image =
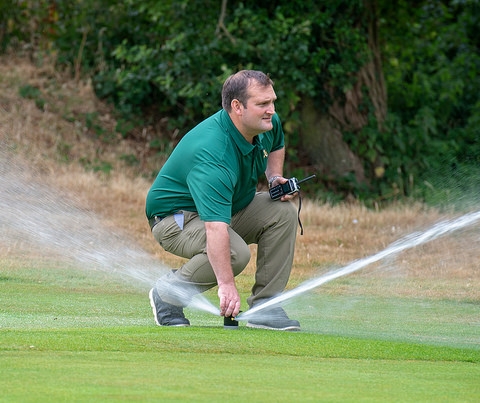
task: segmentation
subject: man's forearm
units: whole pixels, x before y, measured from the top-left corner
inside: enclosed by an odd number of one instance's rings
[[[285,148],[274,151],[269,154],[267,163],[267,167],[265,173],[268,181],[276,176],[283,177],[283,170],[285,154]]]
[[[221,316],[235,316],[239,313],[241,304],[241,299],[235,284],[233,271],[231,263],[230,236],[229,238],[228,225],[222,222],[206,222],[205,224],[207,241],[206,242],[207,255],[216,277],[218,286],[218,294],[220,302],[219,307]]]
[[[228,231],[228,224],[221,222],[205,222],[207,245],[207,255],[214,271],[219,286],[225,284],[234,284],[234,277],[231,265],[230,242]]]

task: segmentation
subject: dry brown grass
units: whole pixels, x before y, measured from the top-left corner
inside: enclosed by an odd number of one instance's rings
[[[107,224],[127,233],[143,248],[171,266],[179,265],[183,260],[162,251],[151,236],[144,215],[144,199],[151,182],[143,178],[141,172],[150,172],[159,167],[163,161],[149,154],[145,147],[117,136],[116,141],[104,142],[92,136],[80,120],[65,120],[64,115],[74,116],[96,111],[104,126],[111,129],[116,125],[108,106],[96,99],[89,82],[74,83],[64,78],[50,66],[35,67],[23,59],[12,56],[0,59],[0,134],[18,159],[22,159],[50,185],[69,192],[80,205],[101,215]],[[439,212],[419,204],[391,206],[380,211],[370,210],[358,204],[328,205],[304,199],[301,216],[305,231],[304,235],[298,237],[292,282],[297,283],[317,272],[341,266],[384,249],[387,245],[412,232],[427,227],[443,217]],[[390,293],[381,279],[394,280],[400,277],[404,280],[395,291],[406,294],[422,292],[440,297],[455,295],[480,300],[479,249],[478,226],[455,236],[449,236],[415,248],[355,275],[364,278],[364,284],[379,293]],[[40,88],[48,101],[43,111],[39,109],[33,100],[21,98],[18,93],[19,87],[28,84]],[[97,158],[109,162],[114,168],[108,175],[86,171],[80,161]],[[139,167],[131,168],[119,161],[118,155],[135,154],[141,162]],[[253,275],[255,250],[252,246],[253,258],[246,271],[247,276]]]

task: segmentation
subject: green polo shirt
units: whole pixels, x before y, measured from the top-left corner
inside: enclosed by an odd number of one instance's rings
[[[203,221],[220,221],[229,224],[233,214],[246,207],[253,199],[259,179],[265,172],[269,153],[284,148],[284,136],[279,117],[275,114],[272,119],[273,129],[255,137],[252,145],[247,141],[236,128],[225,110],[222,109],[196,126],[182,138],[160,171],[147,195],[146,202],[146,214],[149,219],[155,216],[165,217],[181,210],[197,212]]]

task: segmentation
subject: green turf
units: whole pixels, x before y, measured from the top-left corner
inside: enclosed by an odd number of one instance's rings
[[[0,272],[0,402],[48,402],[143,401],[254,402],[476,402],[480,400],[480,347],[453,344],[453,323],[439,319],[445,310],[447,319],[456,318],[461,329],[465,328],[463,317],[473,318],[479,307],[470,301],[465,303],[442,301],[438,304],[414,303],[409,309],[426,309],[435,316],[434,329],[425,331],[440,335],[444,328],[450,342],[445,344],[405,337],[385,337],[387,328],[402,329],[392,318],[392,305],[375,298],[365,298],[341,310],[341,299],[320,298],[321,312],[337,312],[319,319],[311,308],[302,314],[297,306],[291,307],[307,330],[295,334],[248,329],[242,323],[239,330],[223,330],[221,318],[197,311],[187,311],[194,326],[187,328],[161,328],[154,326],[145,291],[101,273],[79,271],[68,268],[40,265],[36,267],[8,262]],[[477,322],[471,324],[467,340],[478,340],[478,315]],[[415,325],[417,333],[422,331],[422,321],[411,319],[405,326]],[[409,301],[396,300],[394,305],[405,313]],[[350,330],[358,326],[364,326],[357,336]],[[362,314],[374,310],[375,314],[363,319]]]

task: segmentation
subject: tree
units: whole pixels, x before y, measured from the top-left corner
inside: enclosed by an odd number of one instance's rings
[[[73,66],[74,75],[88,74],[93,80],[98,96],[112,101],[126,120],[142,122],[159,143],[165,135],[175,140],[206,116],[220,108],[220,89],[224,79],[237,70],[252,68],[266,71],[275,80],[278,98],[277,109],[283,121],[288,143],[287,174],[301,175],[313,170],[321,175],[322,183],[341,195],[382,200],[407,196],[425,197],[425,186],[433,186],[435,172],[447,161],[452,168],[477,165],[480,153],[480,75],[479,0],[333,0],[320,2],[312,0],[273,0],[264,5],[254,1],[127,0],[120,2],[113,0],[41,1],[7,0],[19,5],[28,4],[28,17],[37,22],[40,35],[32,35],[20,22],[27,12],[9,10],[0,17],[0,41],[5,45],[15,38],[23,41],[52,32],[48,37],[60,66]],[[46,12],[53,3],[56,17],[50,20]]]
[[[349,84],[341,87],[336,83],[335,78],[326,76],[327,81],[323,84],[330,96],[330,103],[327,111],[319,112],[311,98],[303,97],[301,112],[303,127],[303,147],[307,152],[310,160],[321,171],[327,174],[334,174],[336,179],[343,178],[350,182],[350,191],[353,183],[364,184],[368,182],[362,161],[358,154],[355,154],[345,141],[342,133],[347,132],[354,136],[358,136],[359,132],[367,125],[370,113],[374,116],[377,125],[376,130],[382,133],[387,112],[387,97],[383,74],[380,45],[378,37],[378,23],[379,19],[376,1],[364,1],[363,7],[346,11],[350,18],[346,20],[350,34],[356,34],[357,51],[361,61],[349,73],[353,78]],[[374,176],[382,176],[384,171],[380,158],[374,144],[369,143],[365,155],[372,164]],[[348,44],[339,40],[334,40],[339,53],[347,53],[347,57],[354,58],[356,54],[349,54]],[[361,18],[351,19],[361,11]],[[318,47],[326,47],[323,43],[319,42]],[[319,38],[325,38],[324,34]]]
[[[375,109],[379,106],[384,107],[385,99],[380,99],[382,92],[373,87],[375,74],[375,60],[368,48],[367,31],[374,23],[366,24],[362,18],[366,13],[361,2],[343,1],[339,0],[321,4],[314,1],[277,1],[270,2],[268,6],[259,6],[257,1],[234,3],[222,2],[222,8],[215,7],[216,2],[203,1],[201,5],[179,2],[145,3],[141,10],[152,23],[152,30],[166,32],[162,40],[152,43],[132,44],[128,38],[113,52],[116,60],[122,67],[115,75],[117,85],[129,89],[129,98],[141,91],[145,98],[158,104],[160,98],[173,123],[187,128],[219,107],[219,89],[224,79],[234,71],[245,68],[254,68],[268,72],[274,78],[279,98],[278,109],[284,123],[289,142],[294,145],[291,159],[296,155],[304,156],[301,161],[290,160],[292,164],[308,166],[329,176],[345,176],[357,182],[365,182],[362,163],[343,140],[341,132],[345,130],[358,131],[367,122],[368,104],[373,105],[374,113],[381,117],[385,113]],[[143,32],[144,38],[160,36]],[[371,92],[363,93],[364,85],[371,87]],[[376,94],[376,98],[368,101],[370,94]],[[335,158],[326,159],[334,150]],[[323,130],[315,130],[319,121]],[[200,13],[204,17],[200,20],[194,17]],[[122,90],[116,94],[127,94]]]

